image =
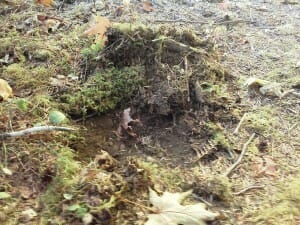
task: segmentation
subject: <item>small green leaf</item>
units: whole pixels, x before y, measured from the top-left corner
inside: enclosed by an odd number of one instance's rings
[[[66,117],[62,112],[56,111],[51,111],[49,114],[49,119],[50,123],[55,124],[57,125],[62,123],[66,118]]]
[[[81,207],[77,209],[76,212],[77,217],[82,218],[88,211],[88,209],[84,207]]]
[[[11,198],[11,195],[6,192],[0,192],[0,200],[3,199]]]
[[[78,204],[75,204],[70,206],[66,209],[69,211],[75,211],[80,208],[82,207]]]
[[[74,197],[73,196],[72,194],[64,193],[63,196],[66,200],[70,200]]]
[[[26,112],[28,109],[28,101],[24,99],[18,99],[16,102],[16,104],[19,110],[24,111],[22,112]]]

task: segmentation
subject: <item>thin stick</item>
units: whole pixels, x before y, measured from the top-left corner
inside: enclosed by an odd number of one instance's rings
[[[0,140],[2,140],[6,138],[13,137],[23,136],[26,135],[38,132],[51,131],[55,131],[53,130],[60,131],[73,131],[77,129],[67,127],[51,126],[36,126],[38,127],[34,127],[26,129],[19,131],[4,133],[0,134]]]
[[[228,177],[231,173],[238,165],[241,161],[244,155],[249,144],[251,143],[255,136],[255,133],[253,133],[248,140],[243,146],[242,151],[239,157],[235,163],[229,168],[228,169],[226,173],[225,172],[224,176]]]
[[[248,190],[262,188],[266,187],[263,185],[253,185],[248,187],[247,187],[238,192],[232,193],[235,195],[239,195],[244,193],[248,191]]]
[[[186,81],[185,81],[186,83],[187,93],[188,91],[187,96],[187,101],[189,104],[190,100],[190,96],[189,83],[189,78],[190,74],[188,66],[188,60],[186,55],[184,58],[185,69]]]
[[[194,24],[192,23],[202,24],[200,25],[205,24],[209,24],[209,22],[208,21],[190,20],[179,19],[177,20],[155,20],[152,22],[157,23],[178,23],[176,22],[185,23],[189,23]],[[240,20],[234,20],[232,21],[225,21],[219,22],[215,22],[211,25],[224,25],[229,24],[246,23],[254,23],[250,21]]]
[[[245,113],[242,117],[236,128],[233,133],[235,135],[237,135],[241,126],[247,115],[247,113]]]
[[[144,209],[146,209],[151,212],[154,213],[156,213],[156,211],[152,208],[145,206],[136,202],[134,202],[125,198],[122,198],[121,196],[120,200],[124,202],[132,204]]]
[[[214,206],[212,204],[201,197],[195,194],[192,194],[192,195],[194,198],[203,202],[210,207]]]

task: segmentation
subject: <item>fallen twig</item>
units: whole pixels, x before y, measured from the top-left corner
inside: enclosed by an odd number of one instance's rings
[[[239,195],[244,193],[251,189],[265,188],[264,187],[266,186],[262,185],[254,185],[247,187],[238,192],[232,193],[235,195]]]
[[[245,113],[242,117],[236,128],[233,133],[235,135],[237,135],[241,126],[247,115],[247,113]]]
[[[19,131],[17,131],[5,133],[0,134],[0,140],[2,140],[6,138],[13,137],[23,136],[26,135],[38,132],[49,131],[55,131],[53,130],[60,131],[73,131],[77,129],[67,127],[51,126],[36,126],[38,127],[34,127],[26,129]]]
[[[228,177],[231,173],[237,166],[241,161],[244,155],[249,144],[251,143],[255,136],[255,133],[253,133],[248,140],[243,146],[242,151],[239,157],[235,163],[229,168],[228,169],[224,175],[224,176]]]
[[[189,105],[190,101],[190,95],[189,82],[189,78],[191,74],[190,70],[189,72],[188,61],[187,56],[184,57],[185,69],[185,79],[187,91],[187,102]]]
[[[201,197],[195,194],[192,194],[193,197],[197,200],[199,200],[203,202],[210,207],[214,206],[212,204]]]
[[[192,20],[177,19],[175,20],[156,20],[152,22],[157,23],[174,23],[178,22],[185,23],[192,23],[203,24],[207,24],[210,22],[195,20],[194,21]]]
[[[208,21],[192,20],[176,19],[178,20],[155,20],[152,22],[157,23],[189,23],[194,24],[192,23],[201,24],[208,24],[212,23]],[[253,23],[252,21],[238,20],[231,20],[227,21],[223,21],[219,22],[216,21],[211,24],[213,25],[225,25],[230,24],[247,23]]]

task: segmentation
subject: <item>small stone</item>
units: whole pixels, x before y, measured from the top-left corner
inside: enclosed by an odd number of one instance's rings
[[[92,223],[93,219],[93,215],[89,213],[88,213],[84,214],[84,216],[82,217],[82,221],[84,225],[88,225]]]
[[[34,210],[30,208],[30,209],[24,211],[23,210],[21,214],[22,216],[22,220],[25,221],[29,221],[33,219],[33,218],[37,216],[37,214]]]

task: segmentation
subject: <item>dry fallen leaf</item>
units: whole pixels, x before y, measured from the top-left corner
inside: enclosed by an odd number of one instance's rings
[[[123,6],[119,6],[119,8],[118,6],[114,12],[114,16],[119,17],[123,14],[124,10],[124,7]]]
[[[84,32],[84,34],[89,35],[99,35],[100,39],[101,39],[105,42],[107,38],[105,35],[105,34],[107,30],[111,25],[110,21],[107,18],[99,16],[94,16],[92,20],[93,20],[91,27]]]
[[[123,111],[120,123],[118,130],[118,134],[121,135],[122,131],[122,127],[130,136],[136,137],[137,135],[138,134],[134,133],[132,127],[128,124],[130,123],[134,123],[141,124],[141,121],[138,119],[133,119],[130,114],[131,110],[132,109],[128,108]]]
[[[12,89],[8,83],[8,82],[2,79],[0,79],[0,102],[3,101],[7,100],[7,99],[13,95]]]
[[[274,161],[271,156],[264,156],[263,158],[259,158],[255,159],[256,163],[254,163],[254,170],[256,175],[260,177],[263,176],[271,176],[276,177],[278,174],[277,165]]]
[[[148,220],[144,225],[176,225],[180,224],[185,225],[206,225],[205,221],[211,221],[215,219],[219,214],[208,211],[203,203],[200,203],[192,205],[181,205],[182,201],[191,194],[191,191],[180,193],[174,193],[164,192],[162,196],[158,196],[156,192],[150,189],[149,196],[150,201],[154,207],[157,213],[153,214],[148,214]]]
[[[54,0],[36,0],[35,3],[38,4],[45,5],[43,6],[49,7],[53,5],[54,5]]]
[[[277,165],[274,161],[271,156],[265,156],[264,159],[265,160],[264,173],[268,176],[274,176],[274,177],[278,175],[277,167],[278,167]]]
[[[155,9],[153,9],[153,5],[151,1],[143,1],[142,3],[142,7],[144,11],[149,12],[151,12]]]
[[[29,199],[33,194],[33,190],[29,188],[26,186],[19,186],[18,188],[22,198],[25,199]]]

